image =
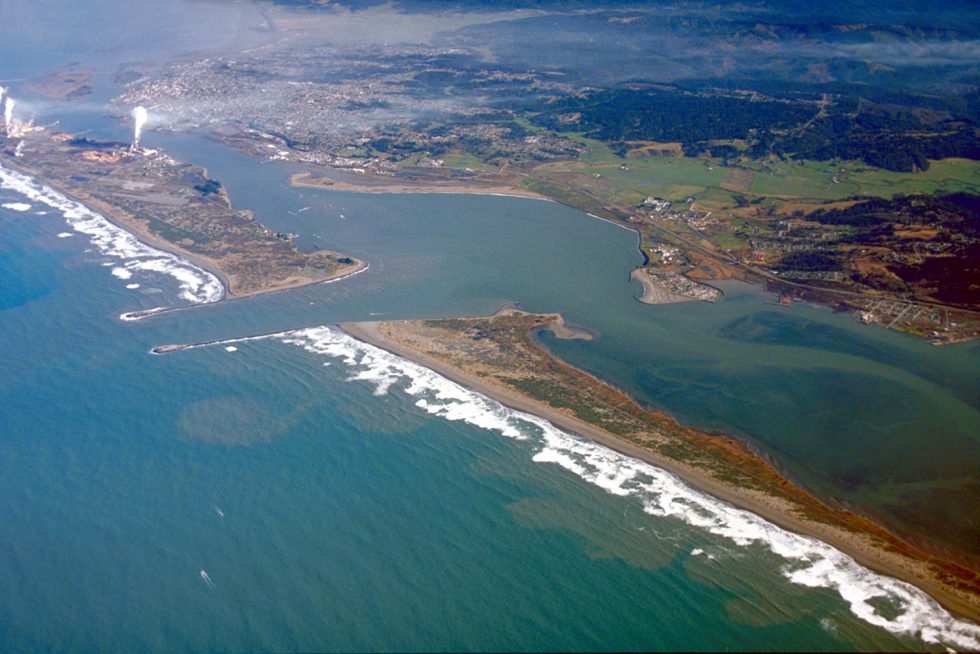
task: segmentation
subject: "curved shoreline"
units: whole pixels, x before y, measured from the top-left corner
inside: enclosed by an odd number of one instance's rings
[[[638,302],[651,305],[681,303],[686,302],[696,301],[696,298],[682,295],[671,292],[662,285],[656,282],[647,274],[646,269],[641,266],[634,269],[630,274],[629,278],[631,282],[636,282],[641,284],[642,290],[641,295],[635,298]]]
[[[223,287],[223,295],[217,302],[239,299],[340,280],[366,270],[370,266],[360,258],[349,257],[355,262],[323,278],[296,278],[291,281],[287,278],[284,283],[250,291],[241,292],[235,290],[226,272],[209,257],[190,252],[171,242],[163,239],[143,228],[138,221],[127,219],[117,213],[113,206],[94,198],[81,198],[46,180],[41,180],[47,185],[74,201],[90,208],[117,227],[132,234],[136,239],[151,247],[161,250],[186,261],[212,274],[219,279]],[[203,304],[214,304],[214,301],[182,307],[167,308],[157,313],[189,308]],[[346,270],[352,266],[355,270]]]
[[[83,207],[144,246],[175,258],[213,276],[221,286],[220,297],[178,306],[124,312],[118,317],[124,321],[137,320],[151,316],[200,306],[342,280],[366,270],[370,265],[361,259],[323,249],[316,252],[350,259],[352,263],[342,264],[330,273],[321,277],[292,276],[267,286],[242,292],[236,289],[228,273],[211,257],[191,252],[155,234],[126,211],[87,193],[68,189],[21,162],[15,162],[5,159],[4,164],[13,172],[30,179],[32,183],[45,187],[69,201]]]
[[[138,321],[153,316],[191,310],[203,306],[240,300],[255,296],[283,292],[309,286],[326,285],[352,277],[366,271],[370,268],[370,264],[357,259],[354,260],[363,265],[345,274],[320,280],[286,287],[264,290],[233,296],[227,295],[214,302],[192,304],[183,306],[160,308],[139,311],[127,312],[120,314],[119,319],[125,322]],[[194,344],[182,349],[189,349],[195,347],[215,344],[219,341]],[[252,339],[256,337],[248,337],[240,340]],[[158,354],[162,352],[151,351],[151,353]],[[226,338],[219,342],[227,342]]]
[[[980,604],[940,585],[927,562],[888,552],[883,546],[875,546],[870,535],[856,533],[800,517],[789,503],[759,492],[743,490],[722,483],[693,468],[665,458],[577,418],[563,413],[544,403],[487,380],[407,346],[380,333],[380,321],[339,324],[340,329],[352,337],[428,368],[465,387],[487,396],[510,408],[544,418],[559,428],[607,447],[619,453],[657,466],[675,475],[689,485],[727,503],[755,514],[788,531],[815,538],[832,546],[872,571],[907,582],[925,592],[951,613],[974,622],[980,621]]]
[[[622,438],[509,387],[463,369],[454,362],[446,362],[381,333],[379,328],[413,321],[346,323],[334,327],[350,337],[430,370],[463,387],[498,402],[507,408],[546,420],[557,428],[636,460],[650,464],[671,474],[691,488],[737,509],[743,510],[787,532],[825,544],[861,567],[885,578],[904,582],[934,601],[949,614],[966,622],[963,627],[975,630],[980,608],[975,596],[942,583],[932,561],[897,549],[875,532],[876,524],[865,520],[871,530],[859,526],[824,522],[800,513],[801,505],[761,490],[739,486],[713,476],[703,469],[669,458]],[[149,353],[159,355],[190,349],[272,338],[281,338],[305,331],[301,329],[237,337],[183,345],[165,345],[152,348]],[[564,338],[581,337],[580,333],[573,331]],[[549,329],[550,325],[541,324],[540,329]]]
[[[652,463],[671,472],[693,486],[734,505],[742,507],[788,529],[813,536],[847,553],[867,567],[891,576],[909,581],[924,590],[953,612],[977,620],[980,613],[976,604],[947,593],[910,569],[859,547],[857,543],[790,514],[773,504],[732,492],[731,488],[660,457],[594,426],[556,411],[540,402],[496,386],[386,338],[377,331],[377,323],[345,323],[341,328],[354,337],[430,368],[457,382],[495,399],[507,406],[543,417],[559,427],[632,457]],[[217,300],[180,307],[146,311],[145,316],[191,308],[195,306],[341,280],[360,273],[370,266],[358,259],[351,265],[356,269],[318,279],[302,278],[288,278],[280,285],[239,293],[233,293],[226,273],[209,258],[191,253],[139,227],[140,222],[101,200],[68,192],[35,173],[29,174],[71,200],[98,212],[101,217],[145,244],[175,256],[215,275],[223,285],[224,293]],[[457,193],[461,191],[419,189],[426,193],[438,192]],[[380,189],[376,192],[400,192],[392,189]],[[464,193],[481,193],[470,189]],[[631,227],[617,225],[635,232]],[[481,194],[507,195],[489,192]],[[530,196],[509,194],[515,197]]]

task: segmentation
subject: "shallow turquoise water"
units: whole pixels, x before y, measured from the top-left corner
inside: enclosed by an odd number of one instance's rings
[[[258,164],[234,152],[191,137],[154,136],[185,158],[205,162],[212,174],[229,181],[233,202],[251,209],[276,228],[298,233],[301,246],[335,248],[369,260],[372,269],[336,288],[311,289],[208,310],[203,335],[228,336],[214,329],[214,314],[243,315],[253,306],[277,306],[276,323],[256,326],[256,332],[318,324],[337,314],[348,320],[476,314],[494,310],[503,301],[514,300],[530,310],[557,311],[600,336],[592,342],[545,340],[557,353],[693,425],[741,435],[773,455],[790,474],[821,493],[855,502],[894,528],[913,537],[956,543],[961,555],[973,556],[980,529],[980,488],[975,472],[980,466],[977,399],[980,395],[980,347],[975,343],[938,348],[922,340],[857,323],[854,319],[814,306],[777,307],[761,289],[728,283],[726,300],[715,305],[696,303],[653,307],[636,302],[627,274],[640,262],[633,233],[556,204],[510,198],[436,195],[372,196],[289,188],[282,184],[289,170]],[[193,315],[180,318],[197,335]]]
[[[35,271],[20,284],[4,286],[5,309],[0,314],[0,356],[7,372],[0,383],[2,458],[0,465],[0,571],[0,641],[4,649],[319,649],[366,650],[489,649],[697,649],[902,648],[922,644],[895,638],[855,619],[834,592],[791,586],[779,573],[780,560],[758,547],[743,548],[669,518],[652,518],[636,501],[609,495],[554,466],[533,464],[530,445],[425,414],[396,392],[379,398],[367,383],[348,380],[347,370],[277,341],[242,342],[234,353],[217,346],[164,356],[148,355],[149,346],[207,335],[236,335],[374,313],[407,313],[408,282],[386,307],[370,276],[273,298],[197,308],[134,324],[114,319],[153,287],[127,291],[80,236],[55,238],[64,227],[59,216],[3,212],[5,269]],[[598,252],[628,233],[584,219],[566,237]],[[438,271],[429,272],[412,309],[425,313],[443,311],[446,295],[436,294]],[[499,300],[493,290],[471,307]]]
[[[138,323],[119,323],[118,314],[176,297],[171,281],[141,276],[139,289],[127,289],[83,236],[56,237],[68,227],[58,214],[0,210],[0,621],[0,650],[80,650],[900,649],[924,647],[917,639],[898,638],[856,619],[834,591],[792,585],[782,576],[786,562],[757,545],[743,547],[676,519],[648,516],[638,499],[611,495],[557,466],[532,462],[533,444],[425,414],[401,391],[378,397],[370,383],[349,380],[350,369],[275,340],[240,343],[235,353],[216,346],[160,357],[147,354],[154,345],[269,332],[347,320],[484,313],[511,299],[532,310],[559,310],[600,336],[590,343],[546,341],[554,350],[692,424],[742,433],[806,483],[860,503],[897,524],[947,528],[955,537],[971,537],[976,509],[976,345],[939,349],[810,307],[779,310],[754,290],[733,286],[720,304],[650,307],[634,302],[626,277],[639,258],[632,233],[553,204],[506,198],[446,196],[362,196],[286,188],[287,169],[264,166],[199,138],[153,133],[146,140],[209,168],[229,189],[236,205],[253,209],[268,225],[298,233],[302,247],[330,247],[369,260],[371,270],[343,282],[167,314]],[[69,60],[100,60],[107,55],[89,39],[14,41],[9,20],[0,22],[0,45],[12,76],[47,72]],[[200,38],[179,25],[201,22],[197,6],[178,4],[160,19],[172,26],[129,43],[119,57],[163,56]],[[60,116],[63,106],[41,107],[72,128],[124,139],[128,128],[105,118],[98,104]],[[148,19],[125,13],[111,33]],[[0,203],[23,199],[0,191]]]

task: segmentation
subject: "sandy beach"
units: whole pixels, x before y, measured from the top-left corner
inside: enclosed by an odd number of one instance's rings
[[[78,197],[52,185],[61,193],[98,212],[115,225],[131,233],[144,243],[153,247],[173,254],[215,275],[221,282],[225,290],[225,299],[237,299],[297,288],[304,286],[338,280],[355,274],[367,268],[367,262],[351,257],[353,264],[342,266],[329,275],[318,277],[294,276],[280,280],[263,288],[244,292],[237,289],[233,279],[212,259],[186,250],[175,244],[158,237],[148,230],[145,225],[128,214],[106,203],[91,197]]]
[[[721,483],[698,469],[664,457],[626,441],[612,434],[495,382],[439,360],[386,336],[381,330],[384,323],[374,322],[342,323],[340,328],[352,336],[431,369],[461,385],[492,398],[508,407],[544,418],[561,429],[599,443],[616,451],[665,469],[695,488],[733,505],[751,512],[785,529],[821,540],[849,555],[863,565],[877,572],[906,581],[925,591],[952,613],[976,621],[980,620],[980,602],[976,596],[943,584],[928,561],[914,559],[887,549],[872,536],[804,518],[791,503],[761,492]]]
[[[157,249],[174,255],[212,274],[219,279],[224,290],[223,300],[237,299],[342,279],[367,269],[367,262],[351,257],[352,263],[340,266],[330,274],[316,277],[297,275],[281,279],[254,290],[241,291],[236,280],[214,259],[188,250],[151,232],[145,223],[122,209],[78,189],[69,189],[19,162],[15,166],[9,160],[6,164],[50,187],[66,197],[85,206],[98,213],[114,225],[130,233],[143,243]],[[344,256],[337,253],[320,250],[325,255]]]
[[[651,278],[646,269],[642,267],[638,267],[631,272],[630,276],[630,280],[640,283],[643,289],[641,295],[636,298],[639,302],[647,304],[665,304],[696,301],[698,300],[692,297],[673,293],[661,284]]]
[[[913,558],[885,548],[871,535],[803,518],[796,505],[763,492],[724,483],[695,467],[657,454],[503,385],[425,354],[385,335],[381,328],[384,322],[344,323],[341,328],[354,337],[430,368],[450,379],[496,400],[509,407],[545,418],[558,427],[669,471],[697,489],[758,515],[782,527],[829,543],[871,569],[910,582],[927,592],[952,612],[976,621],[980,620],[980,598],[941,582],[927,557]],[[235,281],[214,259],[191,252],[150,232],[145,224],[129,213],[80,191],[69,191],[28,170],[29,174],[95,211],[150,246],[173,254],[210,272],[219,278],[225,289],[225,299],[234,299],[332,281],[356,274],[368,268],[366,263],[356,259],[321,277],[293,276],[284,278],[247,292],[237,291]],[[354,185],[308,179],[308,173],[290,179],[296,185],[362,192],[391,193],[413,192],[512,195],[541,198],[536,194],[503,187],[477,187],[457,185],[410,186],[404,185]],[[642,302],[653,304],[694,300],[669,291],[638,269],[630,276],[644,286]],[[553,330],[559,338],[591,338],[589,332],[566,326],[559,318]]]

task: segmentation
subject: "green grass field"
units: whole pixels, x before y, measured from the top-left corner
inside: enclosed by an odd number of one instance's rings
[[[546,164],[537,168],[536,173],[546,176],[556,173],[569,173],[575,176],[572,183],[628,206],[636,204],[650,195],[680,202],[690,196],[698,196],[713,188],[721,190],[720,186],[725,177],[725,170],[705,160],[685,157],[657,157],[643,160],[631,159],[621,159],[609,150],[598,154],[594,153],[578,162]]]
[[[370,156],[367,148],[360,146],[348,146],[337,153],[339,156],[355,158],[366,158]]]
[[[980,162],[963,159],[932,160],[929,171],[906,173],[875,169],[856,161],[743,161],[738,165],[724,166],[720,160],[679,156],[621,157],[606,144],[583,135],[565,133],[567,137],[583,145],[586,149],[577,160],[542,164],[532,169],[537,180],[525,180],[523,186],[559,201],[605,217],[606,213],[595,198],[626,208],[638,206],[649,196],[670,200],[678,206],[692,196],[699,209],[723,214],[747,202],[775,210],[789,202],[805,205],[854,197],[890,197],[898,194],[966,192],[980,193]],[[489,165],[472,154],[457,152],[441,156],[447,169],[485,170]],[[350,147],[343,152],[346,156],[363,156],[371,154],[363,149]],[[528,130],[542,131],[522,117],[514,121]],[[423,154],[403,160],[404,165],[417,165]],[[723,246],[736,248],[743,245],[734,239]]]
[[[949,159],[932,162],[928,171],[913,173],[904,173],[870,168],[859,162],[773,162],[768,167],[759,162],[748,162],[739,167],[722,167],[719,161],[685,157],[654,157],[647,159],[628,159],[620,157],[602,143],[576,135],[573,139],[590,147],[578,161],[544,164],[534,170],[538,176],[554,178],[556,184],[568,182],[623,206],[634,206],[650,195],[678,202],[693,196],[703,209],[718,210],[734,207],[736,193],[749,200],[776,201],[780,200],[831,201],[857,196],[890,197],[897,194],[951,192],[961,191],[980,192],[980,162],[961,159]]]
[[[929,170],[918,173],[898,173],[875,169],[850,174],[850,180],[858,185],[864,194],[888,197],[898,194],[917,193],[948,193],[966,191],[975,193],[980,192],[980,162],[963,159],[947,159],[930,162]]]
[[[750,194],[772,197],[785,197],[820,200],[836,200],[856,196],[870,196],[889,197],[898,194],[968,191],[980,192],[980,162],[961,159],[931,161],[929,170],[922,172],[906,173],[870,168],[858,162],[847,162],[836,164],[829,162],[780,162],[772,167],[772,174],[760,168],[749,190]]]
[[[468,169],[477,170],[486,168],[487,164],[473,155],[468,153],[450,153],[440,157],[443,161],[445,167],[457,169]]]
[[[618,218],[604,209],[600,203],[588,196],[563,186],[533,179],[524,179],[521,185],[525,188],[562,203],[576,207],[594,215],[609,219]]]

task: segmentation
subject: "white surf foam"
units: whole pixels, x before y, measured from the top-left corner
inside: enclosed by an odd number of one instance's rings
[[[431,414],[493,430],[513,439],[531,439],[541,447],[533,457],[534,462],[554,463],[612,494],[639,498],[649,515],[675,518],[744,546],[764,547],[786,561],[781,572],[792,584],[832,589],[840,595],[855,616],[896,635],[917,636],[928,643],[975,650],[980,648],[980,626],[953,617],[926,593],[905,582],[873,572],[835,548],[819,540],[789,532],[748,511],[742,510],[694,489],[666,471],[577,436],[562,431],[544,419],[512,409],[457,384],[431,370],[328,327],[316,327],[276,335],[283,342],[300,346],[312,353],[340,359],[353,371],[348,380],[361,380],[373,384],[376,396],[388,393],[394,385],[416,399],[416,405]],[[869,600],[885,597],[897,607],[894,617],[881,615]]]
[[[44,204],[61,212],[67,222],[75,231],[86,235],[103,255],[122,260],[123,264],[113,268],[113,274],[121,279],[129,279],[134,271],[159,273],[175,279],[179,284],[181,300],[195,304],[215,302],[223,297],[224,291],[223,285],[216,276],[172,254],[149,246],[141,242],[132,234],[118,227],[99,214],[25,175],[0,166],[0,187],[18,192],[32,201]]]
[[[348,365],[356,368],[350,379],[371,382],[375,387],[375,395],[385,395],[396,381],[407,378],[411,382],[405,390],[409,395],[417,398],[416,405],[430,413],[451,420],[460,420],[480,427],[496,430],[508,437],[520,439],[527,438],[519,429],[517,413],[492,400],[467,389],[426,368],[354,339],[339,331],[328,327],[317,327],[283,334],[281,338],[284,342],[301,346],[310,352],[342,359]]]
[[[6,209],[21,212],[25,212],[31,209],[32,205],[24,203],[5,203],[1,206]]]

